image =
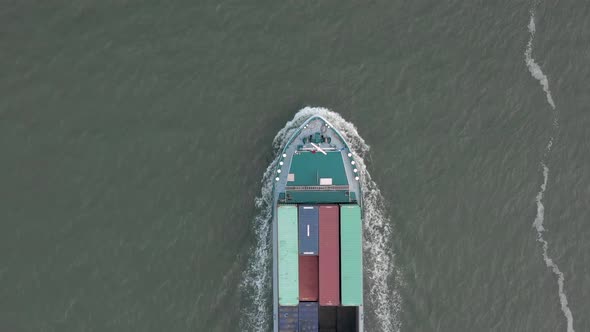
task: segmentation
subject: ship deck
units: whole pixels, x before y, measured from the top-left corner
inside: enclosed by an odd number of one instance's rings
[[[319,178],[332,178],[332,185],[348,185],[348,181],[344,168],[342,152],[338,151],[329,151],[326,155],[317,152],[315,153],[310,152],[298,153],[293,156],[289,173],[293,175],[293,181],[289,181],[289,186],[308,186],[319,185]]]

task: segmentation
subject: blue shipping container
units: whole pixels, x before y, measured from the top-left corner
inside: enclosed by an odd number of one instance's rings
[[[318,332],[319,326],[319,308],[317,302],[299,302],[299,332]]]
[[[299,205],[299,255],[318,255],[318,227],[319,211],[318,206],[310,205]]]
[[[279,306],[279,332],[298,332],[298,328],[299,312],[297,306]]]

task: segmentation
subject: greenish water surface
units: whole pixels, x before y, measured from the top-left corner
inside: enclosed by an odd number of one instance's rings
[[[400,293],[399,313],[391,316],[402,331],[566,331],[567,322],[559,300],[557,276],[546,264],[533,222],[538,215],[536,199],[543,181],[542,160],[549,169],[543,214],[548,253],[564,275],[564,288],[576,331],[590,331],[590,232],[588,204],[590,193],[590,95],[587,90],[590,74],[590,6],[580,1],[541,2],[535,10],[536,31],[532,55],[549,81],[555,111],[548,105],[545,92],[524,64],[532,2],[511,0],[491,1],[183,1],[47,1],[25,0],[0,3],[0,331],[244,331],[243,317],[256,309],[241,283],[257,244],[252,222],[258,213],[254,201],[261,191],[261,178],[272,158],[272,138],[298,110],[307,105],[328,107],[353,123],[372,150],[364,162],[381,191],[391,226],[396,277],[387,281]],[[380,322],[371,317],[367,323],[369,331],[379,331]],[[555,136],[550,153],[545,149],[550,136]]]

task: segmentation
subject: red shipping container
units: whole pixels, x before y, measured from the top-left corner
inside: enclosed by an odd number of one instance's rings
[[[300,301],[318,301],[318,256],[299,256],[299,297]]]
[[[319,304],[323,306],[338,306],[340,303],[340,253],[339,214],[339,205],[321,205],[319,208]]]

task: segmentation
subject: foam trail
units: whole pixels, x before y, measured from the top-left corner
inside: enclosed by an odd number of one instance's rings
[[[534,11],[531,11],[530,19],[528,27],[529,32],[530,36],[525,53],[525,61],[528,68],[532,76],[539,81],[546,95],[547,100],[554,111],[556,107],[549,88],[549,82],[547,76],[543,72],[540,67],[535,61],[532,57],[532,49],[534,37],[536,30]]]
[[[553,136],[552,134],[546,146],[546,150],[541,164],[543,172],[543,182],[536,197],[537,213],[533,225],[537,232],[537,241],[542,244],[543,258],[547,267],[557,276],[558,290],[561,308],[567,321],[567,332],[574,332],[573,323],[573,317],[570,309],[568,306],[568,302],[564,287],[565,280],[564,275],[560,270],[558,266],[548,254],[548,242],[544,239],[543,234],[546,231],[543,225],[544,219],[544,206],[542,200],[547,187],[549,173],[549,169],[544,160],[547,158],[553,145]],[[536,30],[534,7],[530,12],[530,19],[528,27],[530,37],[525,52],[525,62],[532,76],[539,81],[546,95],[547,100],[553,111],[553,134],[557,133],[559,126],[557,110],[549,86],[549,81],[547,77],[532,57],[533,42]]]
[[[250,262],[244,274],[242,289],[248,296],[249,302],[241,323],[243,331],[267,331],[272,321],[272,282],[271,277],[272,253],[272,200],[273,170],[278,160],[278,154],[289,138],[306,119],[315,114],[323,116],[327,120],[342,134],[349,144],[360,172],[363,193],[364,227],[364,253],[366,288],[367,292],[365,310],[365,321],[368,328],[374,326],[374,331],[392,332],[401,330],[401,323],[398,318],[401,307],[401,296],[392,281],[400,282],[399,272],[394,267],[394,255],[391,242],[393,234],[390,221],[385,213],[384,200],[376,184],[372,179],[366,168],[363,158],[367,156],[369,148],[352,124],[344,120],[339,114],[324,108],[306,107],[298,112],[277,134],[273,142],[275,157],[267,169],[263,177],[261,195],[255,200],[259,212],[254,221],[256,243],[250,256]]]
[[[272,261],[271,257],[272,247],[272,227],[271,223],[272,217],[272,184],[271,179],[272,171],[275,161],[269,166],[263,176],[261,192],[260,196],[255,199],[255,204],[258,210],[258,213],[254,220],[253,225],[255,233],[255,241],[256,245],[251,250],[247,269],[243,272],[243,276],[241,286],[242,293],[246,295],[246,301],[244,313],[240,323],[243,331],[267,331],[272,321],[272,278],[271,269]]]

